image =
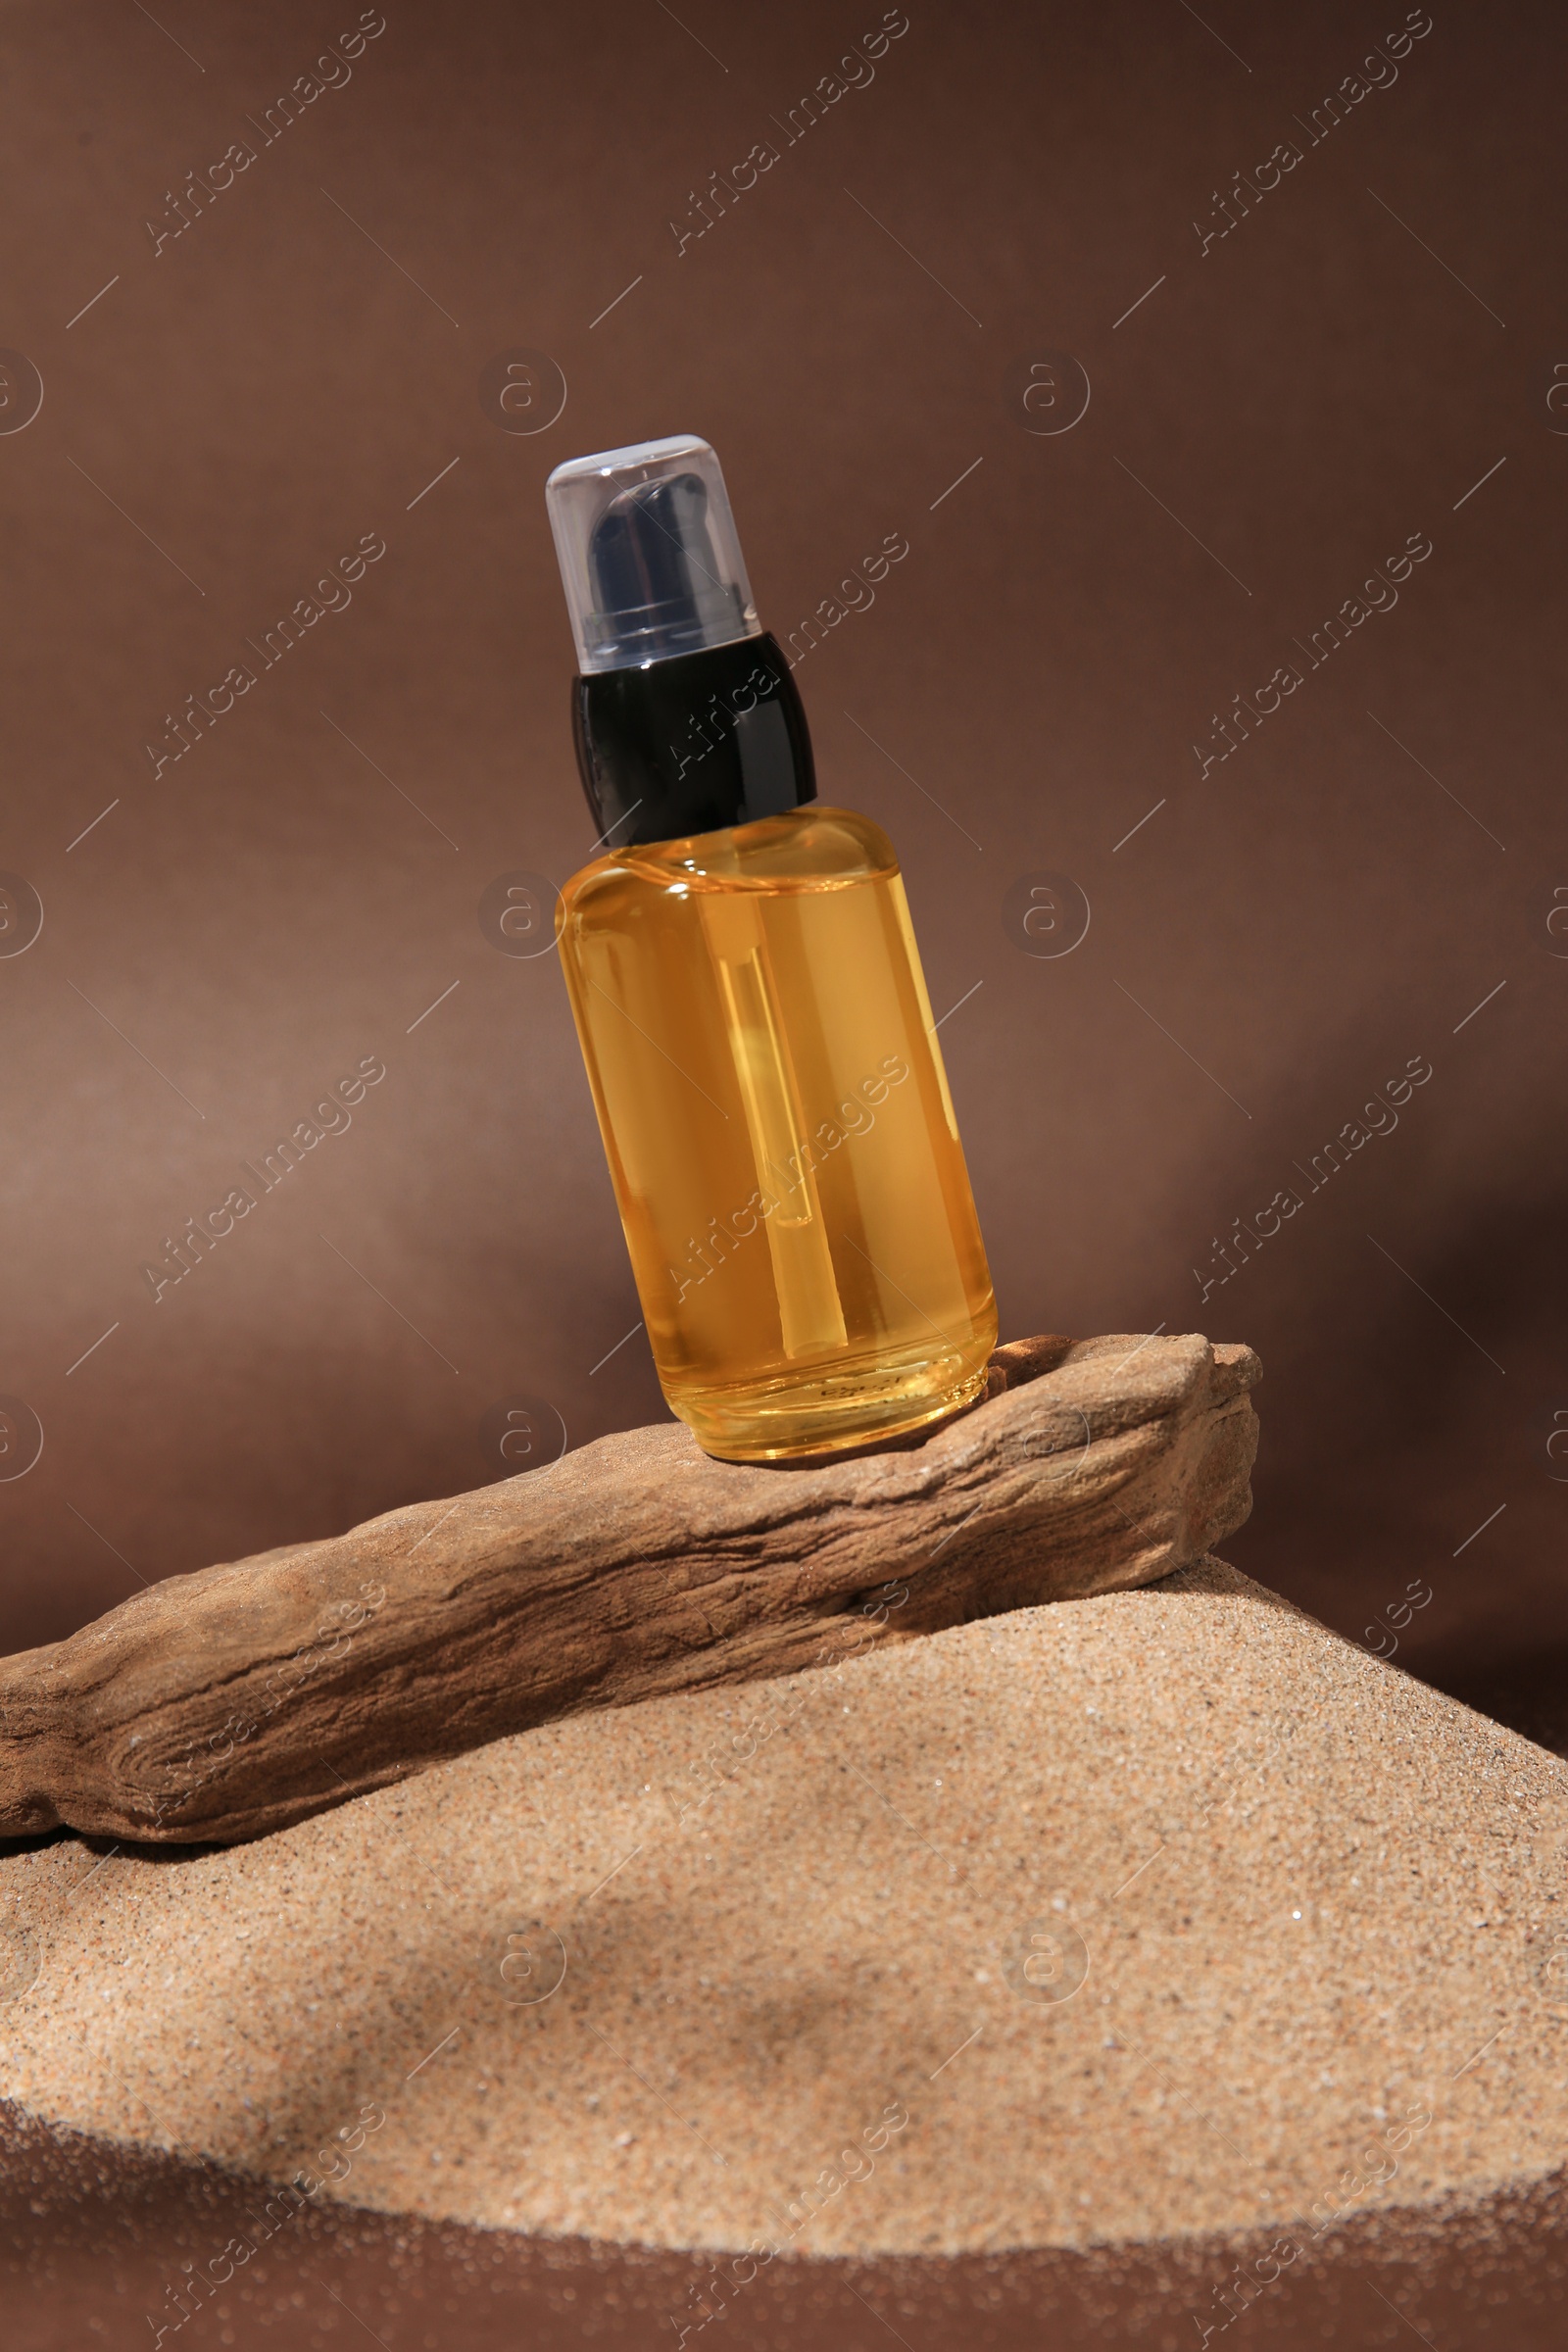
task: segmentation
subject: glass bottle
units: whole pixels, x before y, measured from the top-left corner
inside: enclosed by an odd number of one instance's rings
[[[553,472],[546,491],[580,661],[572,710],[578,761],[604,851],[565,885],[558,914],[559,948],[659,1377],[668,1403],[710,1454],[739,1461],[781,1460],[884,1442],[954,1412],[981,1394],[998,1326],[990,1277],[897,858],[883,831],[862,815],[817,805],[808,724],[783,652],[758,622],[716,457],[705,441],[684,436],[577,460]]]

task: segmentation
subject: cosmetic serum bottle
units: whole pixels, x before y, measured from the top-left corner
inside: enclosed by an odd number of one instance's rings
[[[992,1285],[897,858],[883,831],[861,814],[817,805],[809,735],[788,662],[758,620],[717,458],[706,441],[685,435],[579,459],[555,469],[546,494],[578,654],[572,732],[601,853],[565,885],[558,914],[560,952],[658,1373],[668,1403],[713,1456],[774,1462],[888,1441],[955,1412],[981,1394],[998,1327]]]

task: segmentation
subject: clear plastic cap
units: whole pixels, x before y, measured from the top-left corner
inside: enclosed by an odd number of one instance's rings
[[[681,435],[577,459],[556,467],[547,480],[546,497],[581,670],[584,674],[646,663],[725,644],[760,633],[719,463],[710,444],[694,435]]]

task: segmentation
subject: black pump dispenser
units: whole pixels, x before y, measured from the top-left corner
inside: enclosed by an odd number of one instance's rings
[[[612,849],[715,831],[786,811],[815,797],[814,769],[805,714],[782,650],[758,622],[718,463],[710,448],[693,435],[576,460],[553,472],[546,490],[582,670],[573,687],[573,742],[599,839]]]
[[[607,671],[576,679],[573,689],[573,741],[598,838],[608,847],[618,848],[710,832],[785,811],[815,798],[814,768],[806,717],[787,663],[773,637],[765,635],[635,668]]]

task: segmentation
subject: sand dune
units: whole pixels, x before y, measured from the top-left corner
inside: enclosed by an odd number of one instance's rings
[[[466,2277],[481,2304],[438,2342],[473,2344],[523,2295],[537,2343],[576,2341],[596,2309],[612,2342],[798,2340],[949,2342],[968,2311],[1003,2342],[1036,2340],[1199,2344],[1238,2324],[1271,2342],[1334,2320],[1340,2342],[1379,2343],[1462,2310],[1490,2343],[1524,2346],[1557,2276],[1568,2058],[1568,1766],[1341,1640],[1216,1561],[1144,1590],[1026,1610],[901,1643],[840,1668],[565,1720],[503,1740],[245,1847],[184,1854],[93,1850],[68,1838],[0,1860],[10,2210],[39,2202],[30,2274],[105,2195],[119,2212],[133,2311],[89,2273],[76,2291],[129,2341],[250,2341],[296,2262],[348,2292],[348,2317],[321,2290],[295,2317],[326,2342],[367,2315],[390,2344],[428,2341],[394,2250],[412,2216],[431,2278]]]

